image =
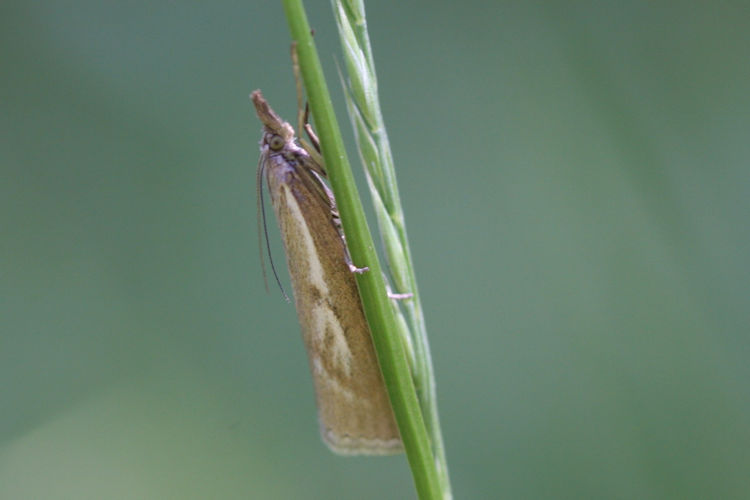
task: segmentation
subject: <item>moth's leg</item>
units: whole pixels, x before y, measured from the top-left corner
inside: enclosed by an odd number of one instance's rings
[[[354,265],[351,261],[349,257],[347,255],[347,264],[349,268],[349,269],[352,273],[363,274],[369,271],[369,267],[364,267],[360,268]]]
[[[394,293],[391,289],[390,285],[388,285],[388,281],[386,279],[385,286],[385,290],[388,295],[388,298],[392,300],[406,300],[414,297],[414,294],[410,292],[406,293]]]
[[[369,271],[369,267],[364,267],[360,268],[355,265],[354,264],[350,255],[341,226],[340,219],[334,218],[334,224],[337,228],[341,238],[344,242],[345,252],[345,261],[349,269],[353,273],[362,274]]]
[[[324,160],[320,152],[318,143],[317,142],[317,138],[314,134],[310,138],[316,142],[314,146],[310,144],[304,139],[299,136],[298,140],[300,144],[314,161],[314,168],[315,172],[326,178],[327,174],[324,167]],[[305,125],[305,130],[309,135],[311,132],[311,128],[309,124]]]
[[[296,41],[291,44],[291,55],[297,95],[297,128],[298,134],[301,134],[305,124],[306,116],[306,107],[304,103],[303,86],[300,71],[298,54],[297,49],[297,43]]]
[[[390,287],[388,280],[384,273],[383,276],[385,282],[387,294],[388,297],[393,300],[405,300],[413,298],[413,293],[394,293]]]
[[[293,42],[291,52],[297,95],[297,129],[300,136],[303,130],[306,132],[316,151],[320,153],[320,146],[318,138],[314,132],[309,122],[309,104],[304,102],[303,88],[303,84],[300,72],[299,61],[296,42]]]
[[[347,248],[344,240],[345,246],[345,261],[351,273],[363,274],[369,271],[369,267],[366,266],[361,268],[356,266],[353,262],[349,253],[348,246]],[[343,240],[343,232],[340,231]]]
[[[310,123],[309,122],[309,105],[306,104],[305,107],[303,120],[304,122],[304,129],[316,150],[320,153],[320,145],[319,140],[317,136],[314,132]]]
[[[360,268],[355,265],[352,260],[345,238],[338,213],[334,210],[332,212],[332,222],[334,226],[337,230],[344,244],[345,254],[345,261],[349,269],[353,273],[362,274],[365,272],[369,271],[369,267],[364,267]]]
[[[293,42],[291,48],[291,55],[296,86],[297,96],[297,130],[299,143],[309,154],[318,168],[313,169],[319,174],[326,176],[323,159],[320,153],[320,146],[318,138],[314,132],[308,120],[309,116],[309,108],[304,99],[303,84],[300,72],[298,52],[297,51],[297,43]],[[312,145],[302,138],[303,129],[307,133]]]

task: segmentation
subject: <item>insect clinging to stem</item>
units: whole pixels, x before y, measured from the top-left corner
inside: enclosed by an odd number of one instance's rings
[[[314,383],[321,435],[325,443],[336,453],[376,455],[402,452],[402,444],[378,362],[371,335],[364,313],[354,274],[368,269],[354,267],[348,252],[333,194],[326,183],[326,173],[318,141],[307,119],[295,49],[293,45],[292,55],[297,83],[298,105],[297,130],[306,132],[310,142],[297,137],[293,127],[274,112],[258,89],[250,96],[263,127],[257,175],[259,214],[264,214],[262,182],[266,180],[285,249],[297,313]]]

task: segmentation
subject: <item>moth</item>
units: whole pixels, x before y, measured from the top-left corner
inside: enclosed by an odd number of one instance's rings
[[[366,321],[354,273],[363,271],[352,264],[344,238],[333,194],[325,182],[326,174],[317,140],[300,107],[298,119],[298,130],[305,129],[312,145],[296,138],[294,129],[274,112],[258,89],[250,96],[263,127],[259,163],[257,171],[259,214],[263,212],[263,181],[265,177],[285,250],[295,304],[314,384],[321,436],[331,450],[340,454],[382,455],[402,452],[402,444],[377,359],[369,327]]]

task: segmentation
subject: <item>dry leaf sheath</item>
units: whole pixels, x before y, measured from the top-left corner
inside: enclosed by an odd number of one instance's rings
[[[402,445],[376,356],[369,328],[365,318],[353,271],[341,230],[333,194],[324,182],[325,172],[317,150],[296,144],[294,129],[271,109],[259,90],[250,96],[264,126],[258,174],[259,183],[266,176],[272,202],[285,248],[298,316],[314,382],[322,438],[333,451],[342,454],[388,454],[402,451]]]

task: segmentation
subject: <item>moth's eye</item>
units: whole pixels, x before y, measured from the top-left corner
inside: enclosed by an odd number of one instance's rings
[[[271,150],[275,151],[279,151],[280,150],[284,147],[285,143],[284,139],[280,136],[278,135],[274,135],[268,140],[268,144]]]

